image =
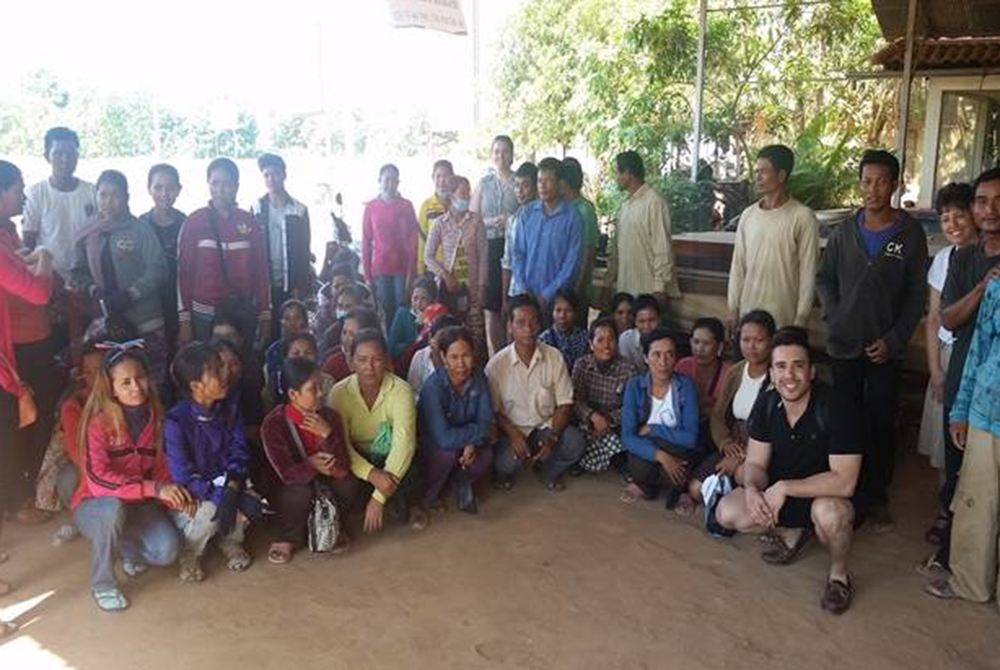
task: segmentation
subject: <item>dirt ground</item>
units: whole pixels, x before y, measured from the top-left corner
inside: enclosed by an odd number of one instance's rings
[[[363,539],[345,556],[335,558],[299,553],[289,566],[271,566],[264,558],[266,530],[251,541],[258,562],[245,574],[228,574],[214,549],[207,563],[209,578],[199,586],[179,583],[174,569],[155,570],[124,585],[133,607],[121,614],[99,614],[87,593],[87,544],[82,540],[54,549],[47,541],[56,524],[35,528],[9,527],[3,543],[12,556],[0,573],[19,587],[0,601],[3,616],[20,622],[22,632],[0,644],[0,669],[74,668],[86,670],[201,668],[710,668],[730,667],[999,668],[996,643],[1000,620],[996,606],[936,601],[922,594],[914,566],[929,550],[921,536],[933,512],[934,478],[921,458],[911,457],[898,475],[894,505],[899,524],[895,533],[879,537],[863,530],[857,537],[853,567],[858,592],[852,610],[838,619],[818,607],[826,565],[825,553],[813,547],[797,564],[779,569],[759,560],[760,543],[751,536],[719,542],[656,503],[623,504],[618,501],[619,480],[613,475],[572,480],[565,494],[547,494],[533,478],[523,477],[512,493],[491,495],[476,518],[453,512],[435,516],[433,525],[421,535],[397,526],[374,539]]]

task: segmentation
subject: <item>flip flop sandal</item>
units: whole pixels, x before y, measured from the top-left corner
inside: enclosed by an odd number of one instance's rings
[[[761,557],[766,563],[777,565],[786,565],[795,561],[810,543],[814,536],[814,532],[810,529],[804,529],[800,535],[794,546],[789,547],[779,536],[773,548],[762,552]]]
[[[564,491],[566,487],[565,483],[560,479],[558,478],[554,480],[545,484],[545,488],[549,491],[558,493]]]
[[[636,484],[632,483],[623,489],[619,497],[620,501],[626,504],[633,504],[638,501],[645,499],[645,494]]]
[[[939,514],[933,525],[925,532],[925,541],[933,545],[939,545],[942,543],[944,534],[948,527],[951,518],[944,514]]]
[[[673,510],[678,516],[685,517],[691,516],[696,512],[698,505],[690,495],[686,494],[682,494],[679,499]]]
[[[832,579],[828,580],[827,585],[821,600],[821,607],[825,610],[833,614],[838,615],[843,614],[849,607],[853,598],[853,586],[849,575],[846,580]]]
[[[235,546],[223,548],[223,552],[227,559],[227,568],[232,571],[237,572],[242,572],[249,568],[252,563],[252,557],[242,546]]]
[[[149,567],[148,565],[142,562],[129,559],[123,559],[122,564],[122,570],[129,578],[135,578],[148,571]]]
[[[180,559],[179,580],[189,583],[197,583],[205,580],[205,574],[201,566],[199,557],[183,557]]]
[[[109,612],[115,612],[127,609],[130,604],[120,589],[114,588],[108,590],[94,591],[92,595],[97,605],[102,611]]]
[[[430,518],[426,510],[419,507],[415,507],[410,510],[408,521],[410,528],[415,531],[421,531],[427,528],[430,523]]]
[[[280,565],[286,564],[291,560],[294,548],[294,544],[287,542],[276,542],[271,544],[268,553],[268,561],[273,564]]]

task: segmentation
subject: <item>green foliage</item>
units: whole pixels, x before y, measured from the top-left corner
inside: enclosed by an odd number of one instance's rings
[[[526,150],[583,145],[606,164],[622,149],[637,149],[647,160],[647,172],[666,175],[689,167],[697,41],[696,0],[669,0],[662,2],[587,0],[528,0],[509,26],[495,82],[501,113],[500,125],[510,128]],[[795,146],[804,171],[799,183],[816,203],[832,204],[843,195],[839,166],[861,145],[885,144],[893,131],[893,81],[840,79],[841,74],[863,70],[879,39],[879,30],[868,0],[845,0],[834,3],[804,5],[793,1],[780,8],[715,12],[708,15],[703,133],[706,144],[735,159],[737,177],[750,179],[755,149],[773,141]],[[598,197],[600,214],[609,216],[614,197]],[[672,184],[666,187],[681,202],[690,202]],[[813,123],[820,115],[827,120],[822,124]],[[700,225],[700,216],[694,216],[692,225]]]
[[[714,201],[713,187],[710,182],[690,182],[687,174],[675,172],[665,176],[651,176],[647,183],[666,197],[670,207],[672,234],[711,230],[711,207]],[[596,194],[595,205],[599,211],[608,213],[608,216],[615,216],[627,196],[612,180],[604,184],[602,189]]]
[[[816,210],[835,208],[847,202],[857,183],[855,168],[859,147],[845,135],[832,142],[825,141],[829,134],[829,124],[825,115],[819,115],[798,136],[793,149],[796,155],[796,164],[788,184],[789,192],[800,201]]]

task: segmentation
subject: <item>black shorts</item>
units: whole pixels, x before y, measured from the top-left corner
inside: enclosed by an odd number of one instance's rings
[[[814,526],[811,516],[811,508],[814,498],[801,498],[787,497],[778,516],[778,527],[797,529],[810,529]],[[849,500],[854,509],[854,528],[859,527],[865,521],[867,508],[855,499]]]
[[[502,286],[502,273],[501,262],[504,252],[505,241],[503,237],[489,239],[487,245],[487,272],[486,285],[483,292],[483,308],[490,311],[499,312],[503,305]]]

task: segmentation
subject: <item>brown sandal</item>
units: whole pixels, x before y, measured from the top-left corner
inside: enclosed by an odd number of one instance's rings
[[[290,542],[273,542],[270,546],[268,552],[268,561],[273,564],[280,565],[286,564],[291,560],[294,549],[294,544]]]
[[[778,536],[771,549],[766,550],[761,553],[761,559],[770,564],[779,565],[786,565],[795,561],[809,544],[814,536],[814,532],[810,529],[803,529],[798,539],[794,545],[790,547]]]
[[[829,579],[821,601],[821,607],[832,614],[839,615],[845,612],[849,607],[852,601],[853,595],[853,586],[852,581],[848,575],[845,580],[833,579]]]

